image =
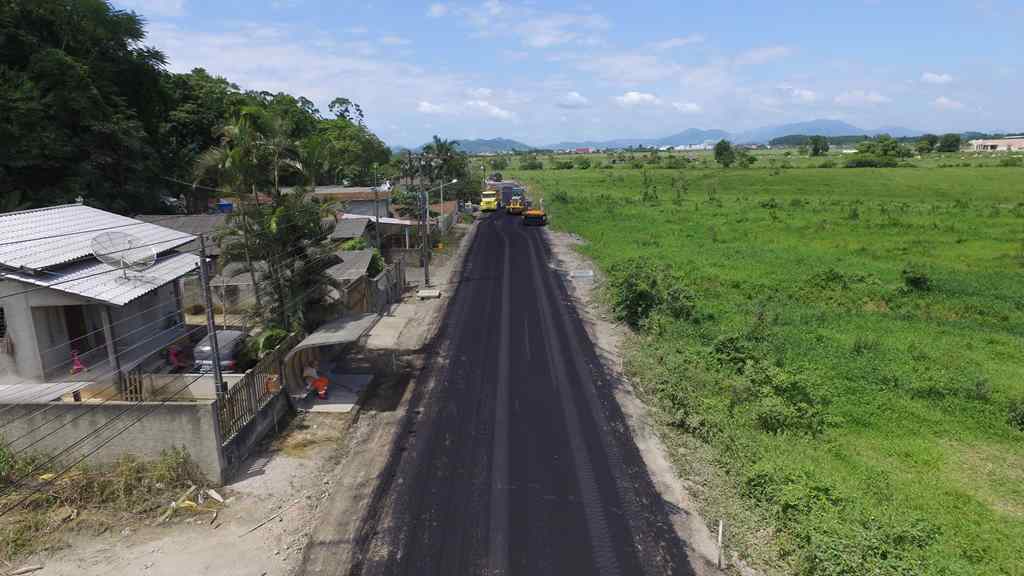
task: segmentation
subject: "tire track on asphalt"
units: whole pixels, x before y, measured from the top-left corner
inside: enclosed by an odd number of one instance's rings
[[[590,456],[586,446],[579,417],[569,387],[569,378],[564,364],[554,360],[565,358],[565,351],[559,341],[552,317],[557,313],[552,306],[547,288],[542,282],[541,276],[548,271],[544,268],[547,261],[532,250],[532,242],[527,238],[533,256],[532,261],[536,272],[533,276],[535,293],[542,308],[541,318],[543,327],[541,333],[549,353],[547,358],[552,378],[560,398],[584,510],[591,544],[591,552],[597,573],[603,576],[611,576],[621,574],[620,566],[613,545],[603,502],[599,491]]]
[[[686,560],[685,546],[675,532],[660,495],[655,488],[612,390],[611,380],[592,347],[588,350],[583,349],[582,342],[590,343],[589,337],[577,312],[564,282],[545,266],[545,284],[564,305],[558,310],[559,323],[565,334],[587,408],[600,437],[591,439],[595,454],[606,462],[614,480],[613,484],[622,508],[621,513],[627,524],[634,551],[645,551],[635,555],[645,573],[692,574],[692,568]],[[533,236],[529,245],[539,261],[546,263],[550,254],[545,240],[539,236]],[[623,451],[628,451],[631,464],[627,464]]]
[[[494,226],[502,242],[502,277],[499,334],[498,367],[494,417],[490,503],[490,526],[487,565],[489,573],[500,576],[507,573],[509,566],[509,495],[508,491],[509,473],[509,395],[510,349],[509,334],[511,330],[511,259],[508,239],[502,229],[502,221]]]

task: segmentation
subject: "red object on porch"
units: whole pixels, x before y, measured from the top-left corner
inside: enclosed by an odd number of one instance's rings
[[[73,375],[87,370],[87,368],[81,360],[78,354],[77,348],[71,350],[72,361],[71,374]]]
[[[312,384],[314,388],[317,392],[318,398],[323,399],[327,399],[327,390],[329,382],[327,378],[323,377],[319,377],[314,380]]]

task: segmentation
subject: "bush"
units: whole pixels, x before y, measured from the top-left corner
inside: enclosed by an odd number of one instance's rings
[[[365,238],[361,237],[356,238],[352,238],[343,242],[340,249],[348,251],[362,250],[367,248],[368,244]]]
[[[1008,413],[1009,423],[1020,431],[1024,432],[1024,398],[1018,398],[1010,401]]]
[[[824,161],[817,165],[818,168],[826,169],[835,168],[836,164],[833,160],[829,159]]]
[[[1024,163],[1024,158],[1017,156],[1011,156],[1000,159],[999,165],[1002,167],[1021,167]]]
[[[567,161],[556,161],[553,167],[557,170],[568,170],[574,168],[574,162],[565,160]]]
[[[931,282],[929,276],[918,266],[909,263],[902,271],[902,277],[906,288],[915,291],[927,291],[931,289]]]
[[[636,329],[642,328],[654,312],[658,311],[673,319],[697,320],[697,308],[695,295],[686,287],[681,277],[672,271],[665,265],[644,257],[635,257],[610,267],[608,288],[616,318]]]
[[[525,170],[543,170],[543,163],[538,158],[534,157],[524,157],[520,162],[520,169]]]
[[[883,168],[898,167],[898,162],[895,158],[887,157],[882,157],[858,153],[846,161],[845,168]]]

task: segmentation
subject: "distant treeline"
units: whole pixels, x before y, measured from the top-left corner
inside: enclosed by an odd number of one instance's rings
[[[808,146],[813,135],[794,134],[771,139],[769,144],[774,147],[793,147]],[[841,146],[854,145],[860,142],[879,139],[881,137],[889,137],[883,133],[875,136],[861,135],[833,136],[825,137],[831,146]],[[1000,133],[990,134],[978,132],[966,132],[959,135],[964,142],[974,139],[1000,138],[1008,135]],[[905,143],[912,143],[921,140],[924,136],[916,136],[892,138],[898,142]]]

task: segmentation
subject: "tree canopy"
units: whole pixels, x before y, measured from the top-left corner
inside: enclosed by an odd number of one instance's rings
[[[242,136],[252,137],[259,154],[269,157],[270,171],[234,176],[237,185],[273,194],[279,186],[349,183],[356,186],[374,183],[373,166],[389,163],[390,149],[366,127],[361,106],[344,97],[334,98],[325,116],[311,100],[290,94],[243,90],[228,80],[198,68],[183,74],[169,73],[163,53],[145,45],[145,22],[135,13],[114,8],[105,0],[49,0],[45,2],[0,1],[0,173],[0,188],[6,195],[0,209],[26,208],[73,201],[80,196],[89,204],[118,212],[129,213],[167,209],[160,197],[186,196],[189,211],[206,211],[208,198],[203,188],[190,186],[201,158],[211,170],[215,149],[226,155]],[[221,175],[208,171],[198,183],[219,186]]]

